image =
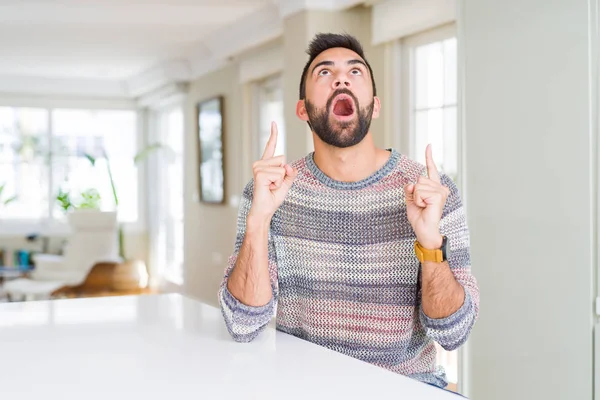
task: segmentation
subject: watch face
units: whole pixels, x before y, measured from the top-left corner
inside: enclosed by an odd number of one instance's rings
[[[450,245],[446,236],[444,236],[442,247],[443,259],[447,261],[448,260],[449,260],[451,254]]]

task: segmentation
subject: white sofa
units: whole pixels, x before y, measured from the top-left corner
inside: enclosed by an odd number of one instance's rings
[[[122,262],[118,254],[118,225],[116,212],[105,212],[90,210],[77,210],[67,215],[71,232],[63,256],[48,254],[39,254],[34,256],[35,269],[31,272],[31,278],[21,278],[9,281],[4,284],[4,290],[11,300],[36,300],[47,299],[57,289],[66,285],[75,285],[83,282],[91,269],[98,262]]]

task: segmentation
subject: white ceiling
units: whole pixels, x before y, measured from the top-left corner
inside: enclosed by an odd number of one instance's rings
[[[66,78],[119,79],[129,78],[167,59],[193,57],[203,38],[210,33],[234,23],[243,17],[269,4],[269,0],[84,0],[43,1],[23,0],[7,1],[0,1],[0,75],[10,75]]]
[[[283,18],[301,9],[341,9],[365,2],[358,0],[0,0],[0,93],[57,94],[130,98],[137,97],[156,89],[165,83],[190,80],[223,64],[228,57],[248,48],[281,36],[283,29]]]

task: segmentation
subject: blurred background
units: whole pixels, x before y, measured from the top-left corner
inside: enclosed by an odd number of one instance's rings
[[[600,382],[595,364],[595,304],[598,275],[598,0],[169,0],[0,0],[0,301],[27,301],[52,298],[179,292],[217,306],[217,290],[234,243],[240,195],[269,136],[271,120],[279,123],[278,153],[293,161],[313,150],[309,128],[294,115],[307,43],[319,32],[352,33],[362,42],[374,72],[382,107],[381,117],[371,127],[377,146],[392,147],[423,163],[425,146],[432,142],[436,164],[456,181],[466,205],[471,233],[473,271],[481,288],[481,315],[466,346],[456,352],[439,351],[438,362],[446,368],[451,388],[476,399],[600,399]]]

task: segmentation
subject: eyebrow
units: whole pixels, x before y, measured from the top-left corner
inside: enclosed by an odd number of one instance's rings
[[[325,65],[329,66],[333,66],[335,62],[331,61],[321,61],[314,66],[311,72],[311,74],[319,67]],[[346,64],[349,65],[360,64],[367,68],[367,66],[365,62],[359,59],[350,59],[352,60],[348,60]]]

